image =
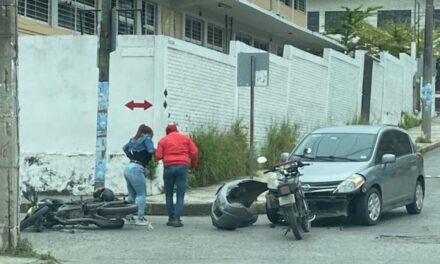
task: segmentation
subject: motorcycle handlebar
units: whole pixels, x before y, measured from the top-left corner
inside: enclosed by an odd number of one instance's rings
[[[311,165],[309,164],[311,163],[305,163],[300,161],[302,160],[293,160],[289,161],[277,164],[273,166],[272,167],[272,168],[263,172],[265,174],[269,173],[270,172],[275,172],[279,167],[288,165],[292,164],[292,166],[302,167]]]

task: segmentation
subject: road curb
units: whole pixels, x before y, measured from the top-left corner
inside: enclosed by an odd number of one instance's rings
[[[419,152],[424,153],[425,153],[440,147],[440,141],[436,141],[438,142],[430,143],[430,144],[423,147],[418,150]]]

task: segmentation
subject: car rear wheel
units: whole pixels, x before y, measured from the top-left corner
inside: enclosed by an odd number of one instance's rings
[[[421,180],[417,181],[414,194],[414,199],[413,203],[406,205],[407,212],[410,214],[418,214],[422,211],[424,198],[424,190],[421,181],[419,181]]]
[[[380,192],[374,187],[367,191],[366,193],[362,194],[358,197],[356,209],[357,209],[357,213],[358,221],[362,224],[371,226],[372,225],[376,225],[379,221],[381,216],[382,210],[382,200]]]

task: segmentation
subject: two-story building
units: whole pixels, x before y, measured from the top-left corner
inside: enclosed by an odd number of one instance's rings
[[[282,55],[284,45],[288,44],[306,50],[314,51],[329,48],[343,51],[343,47],[336,42],[320,34],[314,33],[307,29],[307,10],[308,2],[304,0],[153,0],[102,0],[111,1],[118,14],[118,26],[117,30],[119,34],[146,34],[165,35],[188,41],[205,47],[223,52],[228,52],[228,45],[230,40],[238,40],[255,47],[278,55]],[[97,34],[97,23],[100,15],[97,9],[99,5],[98,0],[18,0],[19,6],[19,34],[53,35],[66,34]]]
[[[375,14],[365,20],[373,26],[382,27],[389,21],[400,23],[406,23],[415,28],[424,28],[425,12],[425,0],[401,0],[397,1],[377,0],[370,0],[366,1],[356,0],[308,0],[307,5],[307,28],[315,32],[327,32],[340,22],[342,14],[344,10],[343,7],[347,7],[353,9],[362,6],[363,8],[372,7],[383,7]],[[434,19],[435,27],[440,27],[440,2],[434,1]]]

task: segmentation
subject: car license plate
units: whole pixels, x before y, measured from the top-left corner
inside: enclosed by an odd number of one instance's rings
[[[279,202],[280,206],[282,206],[288,204],[294,204],[295,202],[295,198],[293,194],[289,194],[291,195],[281,196],[279,198]]]

